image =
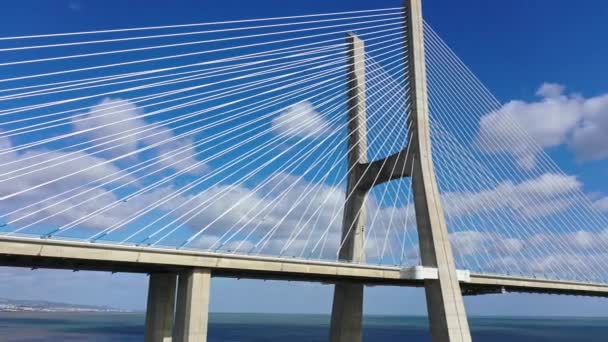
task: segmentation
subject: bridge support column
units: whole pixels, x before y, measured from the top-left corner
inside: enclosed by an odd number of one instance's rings
[[[146,314],[145,329],[145,342],[168,342],[172,341],[172,335],[175,301],[176,282],[177,278],[175,274],[167,273],[151,273],[149,279],[149,285]]]
[[[208,315],[210,294],[211,271],[207,269],[194,269],[179,274],[176,310],[174,334],[176,342],[207,342]]]
[[[355,262],[359,262],[365,259],[363,247],[364,242],[365,208],[366,191],[359,190],[358,185],[360,178],[357,172],[357,165],[367,163],[366,105],[365,98],[365,54],[363,41],[354,35],[350,33],[346,41],[349,45],[349,69],[348,96],[349,100],[348,125],[349,138],[348,143],[348,166],[349,172],[346,192],[347,196],[344,211],[342,231],[342,246],[339,251],[340,260]],[[364,286],[360,284],[346,283],[336,283],[334,294],[330,332],[330,342],[360,342],[362,338],[362,322]]]
[[[412,138],[411,151],[415,154],[413,162],[412,183],[422,265],[438,268],[438,279],[425,281],[426,298],[432,338],[436,342],[470,342],[471,338],[462,295],[449,240],[449,236],[436,180],[432,158],[431,143],[431,134],[428,105],[424,46],[424,35],[421,0],[405,0],[404,27],[408,46],[406,50],[409,63],[409,80],[412,91],[410,95],[411,102]]]
[[[338,283],[335,287],[335,292],[333,301],[330,334],[330,341],[334,342],[361,341],[362,337],[363,298],[364,290],[363,284],[345,283]]]

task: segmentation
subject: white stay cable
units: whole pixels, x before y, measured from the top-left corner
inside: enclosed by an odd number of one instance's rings
[[[211,141],[215,139],[220,138],[233,132],[245,126],[250,123],[245,123],[227,131],[225,131],[210,137],[199,142],[196,144],[203,144]],[[274,104],[272,100],[268,105],[269,106],[264,106],[251,109],[244,112],[239,112],[242,114],[248,114],[252,112],[252,110],[260,110]],[[263,116],[253,121],[255,122],[261,120],[277,112],[275,111],[271,113]],[[319,90],[323,88],[322,83],[314,84],[309,87],[314,89],[315,84]],[[239,143],[227,150],[221,152],[226,153],[233,149],[237,148],[241,144]],[[212,159],[211,157],[206,160],[201,162],[206,162]],[[230,111],[238,112],[239,108]],[[259,136],[262,133],[259,133],[254,136],[255,137]],[[240,143],[244,143],[250,139],[248,139]],[[287,96],[291,95],[288,92]],[[320,94],[326,93],[325,91]],[[129,196],[132,198],[134,195]],[[326,81],[322,82],[326,84]],[[237,118],[238,116],[232,116]],[[332,88],[336,88],[336,86]]]
[[[254,248],[259,246],[258,253],[262,251],[266,245],[280,228],[282,224],[296,207],[304,200],[308,198],[309,191],[308,190],[308,185],[307,188],[298,198],[284,215],[254,247]],[[281,248],[280,255],[282,255],[287,250],[299,235],[304,227],[308,226],[308,223],[301,225],[301,221],[308,209],[303,213],[294,228],[300,227],[291,234],[285,245]],[[259,222],[243,241],[241,241],[240,247],[259,226]],[[352,146],[337,162],[341,162],[353,148]],[[275,206],[269,210],[273,210],[281,200],[280,198],[274,200]],[[351,136],[354,132],[350,132],[347,136]],[[314,216],[313,212],[313,216],[309,216],[309,220]],[[335,167],[336,163],[331,167]],[[316,207],[321,209],[321,206]],[[245,227],[249,222],[244,225]]]
[[[398,98],[394,99],[400,95],[404,97],[407,89],[397,86],[394,91],[395,95],[392,99],[393,103],[387,110],[388,113],[394,110],[398,113],[402,111],[406,113],[405,109],[406,107],[405,103],[395,108],[399,102]],[[392,227],[393,218],[397,201],[397,195],[393,194],[394,198],[393,205],[382,249],[380,263],[382,263],[386,249],[388,240]],[[376,221],[380,212],[381,207],[378,207],[369,226],[368,233],[365,237],[363,245],[359,259],[364,255],[370,234],[374,229]],[[371,58],[367,58],[370,62],[370,72],[380,76],[381,80],[390,84],[387,80],[379,66],[377,67]],[[380,201],[377,201],[379,205],[388,194],[389,186],[386,186],[382,194]],[[406,147],[406,160],[409,155],[411,144],[411,135]],[[410,122],[404,132],[410,132],[412,122]],[[395,164],[391,170],[391,173],[395,173],[397,164]],[[402,148],[398,153],[397,159],[399,159],[403,152]],[[405,162],[401,172],[405,172]],[[387,137],[387,139],[398,139],[395,137]],[[386,160],[386,158],[381,166],[384,167]],[[390,153],[390,149],[387,153]]]
[[[352,26],[354,23],[347,23],[345,24],[340,24],[307,28],[298,29],[275,32],[270,32],[247,35],[235,37],[228,37],[196,41],[153,46],[98,52],[82,54],[34,59],[0,63],[0,67],[46,62],[91,57],[134,52],[145,51],[156,49],[172,48],[184,46],[200,45],[205,44],[230,41],[279,35],[287,35],[296,33],[321,30],[348,26]],[[401,21],[400,15],[391,18],[379,19],[357,22],[356,25],[384,22],[395,20]],[[222,49],[214,49],[204,51],[205,54],[218,51],[226,51]],[[260,45],[269,44],[274,44],[274,41],[260,43]],[[167,57],[174,58],[174,55]],[[232,50],[232,47],[227,49]]]
[[[144,192],[149,191],[161,185],[174,178],[173,176],[169,176],[146,187],[137,191],[121,200],[118,200],[81,217],[74,221],[58,228],[53,231],[49,235],[66,232],[77,225],[93,217],[118,205],[126,200],[142,194]],[[220,169],[215,171],[211,174],[206,175],[195,182],[190,184],[183,190],[161,200],[167,201],[180,194],[188,190],[228,168],[235,163],[231,163]],[[223,150],[216,154],[203,160],[198,163],[203,164],[213,159],[220,157],[246,143],[252,141],[256,138],[268,132],[261,132],[243,141],[227,150]],[[263,144],[257,148],[261,151],[273,141]],[[102,234],[106,236],[106,232],[113,227],[105,230]],[[254,149],[251,153],[255,153]],[[272,113],[275,114],[277,110]]]
[[[111,86],[122,84],[145,81],[155,79],[186,75],[191,75],[182,77],[178,79],[172,79],[173,81],[180,80],[191,80],[196,77],[207,75],[216,76],[225,76],[227,71],[236,70],[232,73],[248,71],[252,69],[238,70],[250,66],[261,65],[286,59],[293,59],[298,57],[317,54],[342,47],[347,43],[340,44],[334,44],[322,47],[316,48],[294,49],[290,51],[277,53],[282,56],[256,60],[239,64],[202,68],[194,70],[136,78],[124,80],[119,79],[136,77],[135,73],[126,73],[110,79],[87,81],[78,83],[78,80],[68,85],[53,86],[48,88],[1,96],[0,101],[4,101],[46,95],[62,93],[95,88]],[[273,63],[274,67],[282,63]],[[115,82],[102,83],[105,81],[113,81]],[[148,73],[141,73],[148,76]],[[265,57],[270,55],[263,55]]]
[[[269,77],[262,80],[249,81],[241,84],[229,86],[219,89],[213,89],[205,93],[205,97],[199,98],[202,99],[210,98],[210,94],[222,93],[229,91],[242,90],[249,89],[253,86],[261,87],[274,81],[279,81],[284,78],[318,68],[326,67],[340,63],[340,58],[333,58],[328,62],[323,60],[335,55],[340,55],[340,53],[332,53],[332,54],[315,57],[295,62],[281,63],[277,63],[280,67],[264,69],[268,67],[261,67],[262,71],[259,71],[222,80],[208,83],[194,87],[182,88],[178,92],[186,92],[219,85],[223,83],[228,83],[275,73],[287,71],[293,69],[297,70],[285,75]],[[131,106],[141,101],[128,100],[128,103],[101,107],[98,105],[92,106],[90,111],[68,117],[46,121],[6,131],[4,131],[2,137],[9,137],[63,126],[74,123],[84,122],[131,110]],[[199,95],[195,94],[168,100],[137,106],[140,109],[194,97]],[[6,125],[24,121],[35,120],[40,120],[39,116],[37,117],[25,118],[2,123],[0,125]],[[162,97],[166,94],[172,95],[178,93],[174,91],[158,94],[152,98]],[[108,112],[108,109],[120,108],[121,107],[129,107],[120,111],[114,111]],[[159,86],[182,82],[177,80],[171,80],[170,83],[160,84]],[[135,115],[131,120],[140,119],[142,115]],[[45,117],[53,116],[56,114],[46,114]],[[201,79],[214,76],[204,76],[199,78]],[[307,67],[308,69],[298,70],[302,67]],[[255,70],[261,68],[253,68],[247,71]],[[144,101],[150,100],[150,97],[146,97]],[[92,115],[96,113],[102,114]]]
[[[211,30],[183,32],[154,35],[119,38],[95,40],[61,43],[38,45],[22,46],[7,48],[0,48],[0,52],[19,51],[26,50],[50,48],[96,44],[105,43],[112,43],[130,41],[153,39],[187,36],[237,31],[263,29],[288,26],[316,24],[326,22],[380,17],[393,16],[401,13],[397,12],[391,12],[389,13],[376,14],[361,16],[341,17],[337,18],[325,19],[311,21],[291,22],[276,24],[241,27],[237,27]]]
[[[254,120],[246,122],[235,127],[196,142],[189,146],[187,145],[181,148],[183,151],[176,150],[172,151],[170,156],[162,158],[154,163],[130,172],[122,174],[119,178],[110,180],[93,187],[82,193],[78,193],[52,205],[45,207],[14,220],[10,221],[9,224],[13,224],[20,220],[79,196],[98,189],[108,184],[113,183],[123,178],[128,177],[137,172],[161,162],[168,158],[173,158],[178,155],[191,149],[208,144],[213,141],[228,135],[254,123],[263,120],[271,115],[273,115],[278,111],[275,111],[259,117]],[[110,178],[115,175],[120,175],[123,171],[119,171],[115,173],[93,181],[89,183],[56,195],[51,198],[44,199],[38,202],[13,211],[2,216],[9,216],[21,210],[24,210],[58,196],[60,196],[97,183],[106,178]],[[290,96],[295,95],[299,91],[293,91],[267,102],[263,106],[242,111],[239,115],[233,116],[232,121],[244,115],[249,115],[258,111],[272,106]],[[164,170],[188,158],[188,155],[184,158],[173,162],[151,173],[136,178],[113,189],[114,191]],[[214,158],[210,157],[174,174],[167,178],[172,179],[193,169]],[[256,129],[254,128],[230,137],[225,143],[238,139]],[[229,148],[229,150],[235,149],[247,142],[248,138]],[[317,90],[321,89],[326,86],[320,83],[308,87]],[[197,151],[193,157],[203,153],[213,148],[209,147],[201,151]],[[302,89],[302,95],[311,92],[307,89]],[[128,196],[123,201],[133,198],[137,193]],[[98,197],[95,196],[79,204],[83,204],[88,201],[93,200]],[[242,110],[238,107],[235,111]],[[134,165],[146,164],[145,162]],[[333,89],[338,88],[335,85]],[[153,186],[157,186],[156,182]],[[64,210],[69,210],[69,207]],[[162,155],[157,157],[159,159]]]
[[[121,66],[138,64],[186,57],[202,55],[213,53],[230,51],[248,48],[254,48],[269,45],[296,41],[333,35],[347,32],[341,31],[336,32],[332,32],[300,37],[295,37],[278,40],[270,42],[255,43],[251,44],[233,46],[209,50],[199,51],[168,56],[157,57],[139,60],[85,67],[52,72],[48,72],[39,74],[22,76],[0,79],[0,83],[9,82],[20,80],[67,74],[79,72],[103,69]],[[389,24],[376,25],[362,28],[366,30],[382,27],[390,27],[397,28],[400,23],[393,23]]]
[[[227,82],[231,82],[243,79],[289,69],[302,63],[302,61],[288,63],[287,66],[265,70],[260,72],[243,75],[232,78],[205,84],[198,86],[183,88],[176,90],[166,92],[151,96],[145,96],[137,98],[132,98],[128,101],[133,104],[152,99],[189,91],[198,90],[204,87],[209,87]],[[0,125],[10,124],[30,120],[39,120],[39,119],[77,111],[89,111],[86,113],[72,116],[68,118],[57,119],[49,122],[70,120],[74,121],[74,118],[85,116],[92,118],[102,117],[111,114],[91,115],[91,114],[125,106],[127,104],[120,104],[105,107],[102,109],[94,109],[96,106],[83,107],[71,110],[42,115],[30,118],[24,118],[1,123]],[[263,84],[268,83],[273,80],[287,77],[282,76],[260,81],[256,81],[242,85],[228,87],[223,89],[238,89],[246,85]],[[158,102],[138,106],[144,108],[151,106],[180,100],[196,96],[196,94]],[[118,91],[93,95],[85,98],[105,96],[131,90],[133,89],[123,89]],[[313,58],[305,61],[315,61],[322,58],[340,54],[342,53],[333,53],[328,55]],[[21,131],[26,128],[20,128],[13,130],[4,132],[6,137],[10,133],[17,131]],[[383,50],[395,46],[396,44],[380,47],[378,50]],[[36,126],[44,125],[46,123],[41,123]],[[377,45],[381,43],[376,43],[369,46]],[[391,51],[380,54],[385,55]],[[213,92],[222,91],[221,90],[213,90]],[[10,114],[18,111],[12,110]],[[385,35],[382,37],[387,37],[392,35]],[[396,39],[389,39],[388,41],[392,41]],[[56,125],[49,127],[58,127]],[[252,70],[258,69],[254,67]],[[120,113],[126,110],[117,112]]]
[[[155,223],[168,216],[179,208],[175,207],[171,211],[166,213],[161,217],[153,222],[152,222],[148,224],[144,227],[136,232],[130,235],[127,239],[123,240],[123,242],[133,237],[154,224]],[[150,235],[140,242],[141,243],[142,243],[152,238],[160,233],[160,231],[157,231]],[[338,96],[334,96],[332,97],[328,100],[324,99],[322,103],[327,103],[332,100],[336,99],[339,95]],[[169,225],[165,225],[165,229],[172,224],[167,224]],[[239,170],[243,168],[242,167],[237,170],[235,171],[241,171]],[[334,87],[334,92],[337,87]],[[199,214],[196,214],[191,217],[193,217]],[[340,85],[337,86],[339,87]]]
[[[352,11],[328,13],[315,14],[295,16],[289,16],[269,18],[250,19],[200,23],[175,25],[153,26],[133,28],[126,28],[105,30],[87,31],[60,33],[19,36],[0,37],[0,41],[7,40],[29,39],[81,35],[86,35],[112,33],[137,31],[166,29],[190,27],[203,26],[208,26],[232,24],[238,24],[250,22],[285,20],[318,17],[362,13],[368,13],[388,11],[401,10],[400,6],[391,8],[375,9],[368,10]]]
[[[88,142],[103,140],[104,142],[93,146],[97,148],[116,141],[124,141],[125,138],[140,134],[146,131],[151,131],[154,133],[139,139],[146,139],[163,133],[154,130],[162,124],[169,124],[185,120],[216,109],[221,108],[269,93],[275,92],[278,90],[292,87],[303,82],[303,80],[296,82],[276,88],[257,94],[224,104],[216,106],[203,110],[154,123],[145,126],[143,130],[139,130],[139,127],[131,130],[137,132],[126,135],[122,132],[112,134],[111,136],[119,136],[111,140],[107,140],[108,136],[94,139]],[[58,140],[61,138],[69,137],[87,132],[101,127],[105,127],[127,121],[133,118],[128,118],[98,126],[78,131],[47,139],[33,143],[34,146]],[[184,108],[195,104],[204,103],[200,100],[184,104],[149,113],[141,114],[139,118],[155,115],[179,108]],[[9,148],[4,152],[0,151],[0,155],[5,153],[18,151],[26,148],[30,148],[33,146],[25,144],[18,147]],[[19,173],[18,177],[26,175],[22,169],[14,170],[2,175],[3,176],[13,173]],[[339,67],[318,73],[316,76],[323,74],[328,74],[334,71],[342,69]],[[180,128],[206,120],[205,118],[192,122],[174,128]],[[123,144],[102,149],[95,152],[97,154],[117,147]],[[238,92],[233,94],[224,94],[212,97],[213,99],[217,99],[231,95],[238,94]],[[39,164],[26,166],[26,168],[33,168]],[[6,178],[1,181],[6,181],[13,178]],[[80,151],[93,149],[90,147]],[[81,142],[79,145],[85,144]],[[40,169],[34,170],[39,171]]]
[[[271,158],[260,165],[253,170],[249,171],[246,175],[240,177],[233,186],[240,184],[275,161],[288,152],[296,147],[301,143],[304,142],[314,134],[319,132],[321,128],[317,127],[313,131],[309,132],[296,143],[276,154]],[[123,225],[161,205],[168,202],[165,198],[163,201],[158,201],[152,205],[147,207],[143,212],[138,213],[128,220],[112,227],[103,233],[109,233]],[[218,196],[218,192],[210,197],[206,198],[204,202],[187,211],[174,221],[163,228],[153,233],[149,238],[152,238],[182,218],[190,214],[200,206],[210,202]],[[202,194],[202,192],[189,198],[178,206],[175,207],[162,217],[166,217],[168,213],[172,213],[190,203]],[[265,149],[265,152],[256,156],[256,158],[246,164],[245,166],[249,165],[267,155],[273,153],[272,149]],[[219,184],[238,172],[238,170],[236,170],[225,176],[220,180],[219,180],[214,184]],[[153,245],[158,244],[175,230],[175,227],[174,229],[156,241],[155,241]],[[314,124],[315,120],[309,118],[306,125]],[[290,127],[288,131],[293,133],[298,127]],[[254,155],[256,152],[250,152],[249,155]],[[227,169],[231,166],[230,164],[224,168]],[[287,139],[284,135],[281,139]],[[332,121],[337,119],[333,118]],[[312,143],[310,140],[309,145]]]
[[[275,227],[268,232],[262,239],[262,240],[255,245],[254,248],[258,248],[262,242],[263,242],[262,246],[258,249],[258,254],[264,248],[266,244],[279,228],[283,220],[286,219],[287,215],[284,215],[283,219],[275,224]],[[324,201],[317,208],[318,211],[324,204],[326,202]],[[306,226],[309,223],[305,223],[302,227]],[[371,89],[376,85],[371,85],[373,86],[369,88]],[[293,241],[293,240],[288,244],[290,245]],[[384,88],[388,85],[383,85]],[[399,68],[399,65],[395,66]],[[313,215],[313,217],[316,213],[316,211]],[[331,224],[327,227],[331,227]],[[283,252],[285,249],[287,248],[283,248]],[[292,207],[292,211],[293,209],[295,207]],[[384,128],[381,129],[384,130]],[[346,175],[343,176],[346,177]],[[370,78],[371,79],[374,77]],[[349,172],[351,171],[346,171]]]
[[[232,78],[215,82],[197,87],[189,87],[159,94],[152,97],[144,96],[144,100],[130,99],[129,102],[133,104],[168,95],[172,95],[177,93],[195,90],[220,84],[226,82],[230,82],[247,78],[251,78],[272,73],[291,69],[303,64],[308,64],[315,65],[309,62],[316,62],[329,57],[342,55],[344,52],[336,52],[294,62],[277,63],[272,68],[265,70],[268,66],[258,67],[246,69],[248,71],[262,69],[262,71],[239,76]],[[37,130],[57,127],[68,123],[84,121],[109,115],[109,113],[98,115],[90,115],[97,112],[105,112],[109,109],[125,106],[125,104],[113,106],[104,106],[103,110],[94,110],[95,106],[81,108],[77,109],[81,111],[87,110],[87,112],[66,118],[62,118],[44,122],[3,132],[5,137],[14,135],[16,131],[20,134],[32,132],[34,127],[45,126]],[[64,112],[45,114],[45,115],[8,121],[0,124],[0,126],[31,120],[39,120],[42,118],[60,115],[66,113]],[[144,105],[140,105],[140,109],[155,105],[180,100],[194,96],[192,95],[169,100]],[[223,89],[240,88],[244,88],[245,85],[268,83],[268,78],[262,82],[256,81],[243,85],[227,87]],[[172,80],[148,86],[158,86],[176,83],[180,81]],[[308,54],[316,54],[324,51],[325,48],[305,53]],[[398,44],[389,44],[391,45],[381,47],[377,50],[385,50]],[[91,97],[100,97],[112,94],[95,94]],[[399,39],[394,38],[383,41],[382,44]],[[203,79],[212,76],[205,76],[203,77],[196,77],[195,79]],[[49,124],[64,121],[68,122],[51,125]],[[124,89],[116,92],[128,91],[130,89]],[[297,54],[289,57],[295,57],[303,54]],[[83,116],[87,119],[75,119]],[[224,75],[230,74],[236,72],[229,72]],[[391,51],[380,54],[385,55]],[[214,93],[220,90],[213,90]],[[189,82],[194,79],[188,79]],[[389,34],[382,37],[390,36]],[[377,43],[369,46],[380,44]]]
[[[304,224],[301,224],[301,220],[308,211],[309,208],[311,203],[310,203],[300,217],[300,219],[296,225],[296,226],[300,226],[299,232],[295,232],[295,236],[297,237],[301,232],[303,228],[307,226],[310,221],[323,206],[325,202],[325,200],[322,204],[317,206],[317,209],[309,218]],[[283,217],[267,234],[255,247],[256,247],[263,241],[264,241],[264,245],[258,250],[260,251],[263,249],[266,244],[274,234],[278,228],[279,228],[281,223],[286,219],[289,214],[289,211],[287,214],[283,216]],[[294,240],[293,239],[294,234],[291,235],[286,245],[282,248],[281,253],[282,254],[291,244]],[[248,239],[251,234],[258,228],[259,224],[254,227],[254,228],[243,241],[241,244]],[[299,201],[306,197],[307,196],[301,196],[298,200],[298,204],[300,202]],[[377,86],[374,84],[370,87],[373,88]],[[292,210],[295,206],[294,204],[290,210]],[[372,81],[373,77],[368,80]],[[396,64],[393,62],[389,63],[392,64]],[[312,229],[309,235],[312,234]],[[351,133],[347,136],[349,136],[353,133]]]
[[[137,150],[124,155],[119,157],[114,158],[110,161],[107,161],[101,164],[108,163],[112,161],[122,159],[128,156],[144,151],[162,144],[167,142],[169,140],[167,139],[156,143],[152,145],[143,147]],[[13,194],[9,195],[11,197],[34,189],[51,183],[68,177],[73,174],[69,174],[58,178],[58,179],[40,184]],[[76,172],[77,173],[81,172],[88,169],[97,166],[101,165],[95,165],[90,167]],[[181,135],[170,139],[173,140],[178,139],[186,135]],[[28,173],[20,173],[19,176],[27,175]],[[9,180],[13,178],[9,178],[2,180],[5,181]],[[278,89],[273,89],[274,92]],[[243,99],[239,100],[243,102]],[[144,115],[150,115],[149,113]],[[40,171],[39,169],[34,171]],[[154,134],[159,134],[158,132]],[[46,166],[47,168],[51,166]],[[191,135],[192,133],[187,134]],[[81,156],[76,158],[83,157]],[[29,173],[33,172],[32,170]]]
[[[318,40],[311,43],[302,44],[295,46],[290,46],[282,48],[278,48],[259,52],[238,55],[225,58],[221,58],[212,60],[175,66],[155,69],[142,70],[142,71],[97,77],[92,77],[74,80],[47,83],[24,86],[2,89],[0,89],[0,93],[29,89],[67,84],[69,86],[74,86],[74,83],[87,84],[105,81],[151,74],[201,66],[219,64],[275,55],[279,55],[287,53],[306,51],[305,47],[310,48],[317,45],[344,41],[343,37],[330,39]],[[365,37],[367,42],[382,37],[367,37],[368,35],[400,30],[400,28],[388,28],[390,29],[376,30],[372,33],[359,33],[360,36]]]
[[[463,79],[465,78],[461,78],[463,77],[461,76],[457,79]]]
[[[206,229],[207,228],[204,228],[202,229],[194,235],[189,238],[182,246],[184,246],[188,244],[202,234]],[[209,199],[203,203],[206,203],[210,201],[210,199]],[[171,233],[177,229],[173,229]],[[327,138],[323,140],[325,140],[329,137],[325,137]],[[176,222],[179,218],[175,220]],[[157,244],[160,240],[156,242]],[[179,228],[179,225],[178,227],[175,228]],[[183,214],[182,216],[184,216]],[[200,205],[199,206],[200,208]],[[182,224],[183,226],[183,223]]]

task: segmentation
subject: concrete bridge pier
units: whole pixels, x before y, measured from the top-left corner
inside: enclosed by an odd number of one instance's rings
[[[208,313],[210,293],[211,271],[207,269],[195,268],[178,273],[154,273],[150,275],[145,328],[145,342],[207,342]]]
[[[173,329],[177,275],[172,273],[151,273],[149,279],[149,285],[147,303],[145,326],[145,342],[171,342]]]
[[[211,272],[207,269],[196,268],[191,270],[180,273],[179,277],[174,332],[175,342],[207,342],[208,315],[210,294]]]
[[[363,300],[364,290],[364,284],[348,283],[336,283],[332,309],[330,333],[330,342],[361,341],[362,337]]]

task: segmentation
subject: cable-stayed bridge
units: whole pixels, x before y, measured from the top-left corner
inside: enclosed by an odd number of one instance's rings
[[[205,341],[210,282],[212,276],[315,281],[335,284],[330,341],[360,341],[364,285],[425,286],[433,339],[437,341],[467,341],[471,340],[462,296],[510,291],[602,296],[608,294],[606,217],[597,211],[576,178],[564,174],[514,116],[493,96],[422,17],[420,0],[411,0],[399,8],[96,31],[0,37],[3,73],[0,79],[0,261],[1,265],[151,273],[145,338],[150,341]]]

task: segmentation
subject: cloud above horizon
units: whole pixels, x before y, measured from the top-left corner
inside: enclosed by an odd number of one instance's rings
[[[325,118],[314,108],[313,104],[308,101],[302,101],[287,107],[283,112],[272,120],[272,127],[278,134],[287,137],[310,138],[323,137],[330,129],[329,124]]]
[[[86,113],[78,116],[72,120],[75,132],[79,132],[83,136],[96,144],[103,143],[96,153],[113,158],[120,157],[124,160],[131,161],[137,160],[141,149],[148,146],[156,146],[154,150],[156,154],[163,157],[160,161],[160,165],[176,171],[183,171],[194,174],[199,174],[205,170],[206,166],[198,162],[192,137],[178,137],[169,127],[145,121],[146,112],[134,103],[128,100],[117,98],[104,98]]]
[[[543,150],[565,145],[582,161],[603,159],[608,157],[608,142],[605,138],[605,133],[608,129],[608,94],[586,98],[576,93],[567,94],[563,85],[552,83],[545,83],[537,90],[536,95],[541,98],[536,101],[513,100],[505,104],[499,110],[486,114],[481,118],[479,130],[476,140],[476,146],[481,150],[487,153],[502,153],[512,155],[522,169],[531,169],[536,166],[538,157]]]

